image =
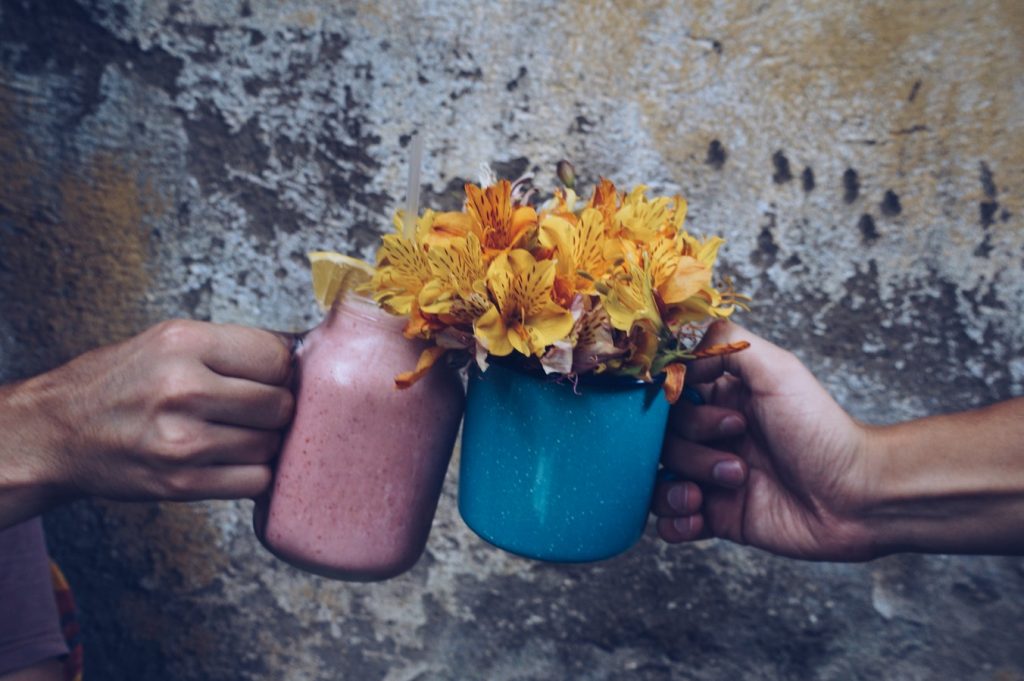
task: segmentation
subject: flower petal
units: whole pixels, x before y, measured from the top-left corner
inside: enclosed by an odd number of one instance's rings
[[[492,305],[489,309],[474,322],[474,334],[486,350],[496,356],[506,356],[512,352],[513,348],[508,339],[508,329],[498,309]]]
[[[448,349],[438,346],[429,346],[423,350],[413,371],[400,373],[395,379],[396,388],[405,389],[410,387],[424,376],[440,357],[446,353]]]
[[[532,353],[523,354],[540,354],[548,346],[569,335],[574,325],[572,313],[552,302],[547,307],[527,317],[525,324],[529,337]]]
[[[541,358],[540,362],[545,374],[559,373],[560,374],[569,374],[573,369],[573,348],[570,340],[561,340],[551,345]]]
[[[666,280],[658,287],[658,291],[666,305],[671,305],[682,302],[698,293],[711,284],[711,268],[700,261],[690,256],[682,256],[677,261],[674,269]]]
[[[694,353],[695,359],[732,354],[747,349],[751,344],[747,341],[742,340],[737,342],[717,344],[702,349]]]
[[[666,376],[663,387],[667,400],[670,404],[675,404],[681,395],[683,389],[686,370],[685,364],[679,363],[675,363],[665,366],[665,372]]]

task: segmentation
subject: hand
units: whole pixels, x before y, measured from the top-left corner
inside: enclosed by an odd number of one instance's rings
[[[186,321],[164,322],[125,342],[86,353],[66,365],[22,383],[0,389],[0,428],[6,439],[0,450],[0,526],[34,514],[60,500],[85,495],[125,500],[183,500],[253,497],[267,489],[272,475],[268,463],[280,448],[281,430],[290,421],[294,402],[289,386],[291,371],[290,343],[281,336],[251,328]]]
[[[796,357],[730,322],[719,322],[710,328],[701,346],[747,340],[751,347],[733,355],[696,360],[688,369],[685,383],[698,389],[707,404],[698,406],[681,400],[673,409],[662,457],[663,466],[683,480],[658,483],[653,504],[659,535],[672,543],[717,536],[791,557],[824,560],[865,560],[874,556],[871,534],[861,520],[868,484],[866,449],[869,429],[848,417]]]

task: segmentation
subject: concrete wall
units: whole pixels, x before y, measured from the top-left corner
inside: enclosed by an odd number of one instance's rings
[[[549,186],[557,159],[572,158],[585,184],[602,175],[687,196],[691,230],[727,236],[722,266],[757,303],[741,322],[796,351],[855,416],[882,423],[1024,394],[1024,6],[1019,2],[593,2],[213,0],[0,0],[0,377],[26,376],[172,315],[301,330],[317,321],[303,255],[308,249],[330,248],[369,257],[404,194],[408,135],[418,127],[425,133],[424,199],[436,207],[455,207],[460,185],[485,162],[509,177],[531,168]],[[899,556],[864,565],[803,564],[720,543],[671,548],[647,538],[628,555],[596,566],[558,567],[519,560],[487,547],[462,525],[455,509],[453,468],[425,557],[409,575],[379,585],[351,585],[308,576],[268,556],[251,536],[249,502],[156,506],[82,502],[47,518],[52,548],[71,578],[83,610],[89,678],[113,680],[386,679],[1024,679],[1024,563],[1020,559]]]

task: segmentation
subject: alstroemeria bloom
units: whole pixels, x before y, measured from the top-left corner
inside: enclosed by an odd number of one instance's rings
[[[671,300],[665,300],[667,308],[665,316],[666,323],[673,329],[710,319],[725,319],[731,315],[738,302],[737,297],[730,288],[720,291],[711,285],[710,272],[716,261],[719,248],[724,242],[720,237],[712,237],[702,242],[688,234],[680,232],[678,240],[683,254],[680,259],[690,261],[688,269],[693,273],[686,286],[681,289],[679,295],[673,296]],[[681,295],[689,292],[698,281],[697,274],[703,267],[708,275],[699,288],[688,296]],[[738,299],[742,306],[742,295]]]
[[[588,205],[597,210],[604,216],[605,222],[609,226],[614,223],[614,216],[619,206],[620,198],[613,183],[609,180],[605,178],[601,178],[600,182],[595,188]]]
[[[423,249],[417,242],[402,235],[403,226],[400,215],[396,215],[394,223],[397,233],[383,236],[381,245],[377,253],[377,268],[370,285],[376,302],[393,314],[408,315],[423,286],[433,277],[427,257]]]
[[[690,255],[681,255],[680,250],[680,240],[661,237],[653,245],[651,256],[654,285],[663,303],[670,306],[684,301],[711,284],[711,266]]]
[[[649,265],[646,261],[642,267],[628,262],[623,271],[618,272],[608,281],[609,291],[602,298],[613,327],[628,334],[630,352],[622,365],[630,367],[632,373],[650,381],[650,369],[659,347],[664,327],[655,295]]]
[[[657,302],[655,298],[652,278],[647,265],[643,266],[628,262],[624,267],[613,275],[607,282],[608,292],[602,296],[604,305],[614,328],[629,332],[635,323],[642,320],[651,322],[656,328],[660,328],[662,324]]]
[[[540,356],[548,346],[568,335],[574,325],[571,312],[555,303],[551,296],[556,272],[554,261],[537,261],[531,253],[522,249],[515,249],[506,254],[500,254],[490,265],[487,278],[488,286],[495,302],[475,323],[474,332],[488,352],[496,356],[505,356],[516,350],[525,356]]]
[[[484,249],[485,258],[488,262],[500,253],[505,253],[521,244],[524,239],[537,224],[537,213],[531,206],[515,206],[512,199],[512,184],[506,179],[483,189],[473,184],[465,184],[466,198],[465,211],[442,213],[434,217],[433,232],[456,237],[463,236],[471,232],[477,236]]]
[[[489,305],[486,283],[486,272],[481,245],[475,234],[471,232],[464,238],[453,238],[442,244],[436,245],[428,251],[427,256],[433,277],[426,284],[420,292],[418,300],[423,312],[439,316],[448,324],[470,329],[475,319],[485,312]]]
[[[635,242],[649,243],[660,235],[670,234],[674,235],[676,231],[672,227],[672,215],[669,209],[670,199],[662,197],[649,202],[645,196],[646,186],[640,185],[633,189],[613,216],[612,229],[614,235],[628,238]]]
[[[548,214],[541,220],[538,238],[541,245],[554,250],[558,265],[556,284],[556,298],[566,306],[570,305],[577,291],[588,295],[596,293],[594,285],[597,280],[604,276],[608,268],[608,262],[605,257],[605,237],[603,216],[594,208],[585,208],[576,223]]]

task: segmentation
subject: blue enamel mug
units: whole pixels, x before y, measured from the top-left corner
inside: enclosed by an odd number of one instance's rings
[[[585,562],[608,558],[629,549],[641,536],[646,524],[670,407],[658,383],[650,384],[625,377],[587,376],[575,385],[569,381],[531,375],[493,361],[485,372],[470,376],[463,427],[459,487],[459,511],[469,527],[489,543],[521,556],[554,562]]]

